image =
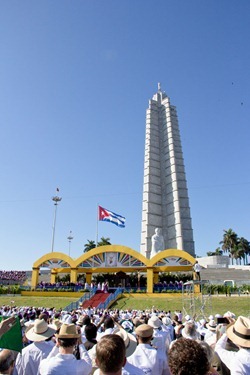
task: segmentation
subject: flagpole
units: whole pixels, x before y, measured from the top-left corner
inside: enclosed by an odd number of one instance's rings
[[[97,222],[96,237],[96,246],[97,248],[98,240],[98,228],[99,214],[99,204],[97,204]]]

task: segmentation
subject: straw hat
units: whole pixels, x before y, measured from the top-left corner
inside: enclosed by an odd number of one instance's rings
[[[247,318],[242,316],[239,316],[236,321],[232,324],[228,326],[226,332],[228,337],[233,343],[242,347],[249,348],[250,348],[250,319]]]
[[[217,326],[217,325],[214,319],[210,320],[206,325],[206,328],[210,330],[211,331],[215,331]]]
[[[81,334],[80,335],[77,331],[76,325],[74,324],[69,324],[63,323],[58,334],[55,335],[56,337],[60,339],[69,338],[80,338]]]
[[[167,326],[171,326],[172,324],[172,320],[168,317],[163,317],[162,320],[163,324]]]
[[[121,316],[121,318],[125,320],[129,320],[131,318],[130,314],[126,313],[123,313]]]
[[[135,350],[137,346],[137,341],[134,335],[131,334],[124,330],[124,329],[121,328],[116,331],[114,331],[115,334],[120,336],[123,340],[125,344],[126,350],[126,357],[128,357],[132,355]]]
[[[41,319],[36,319],[34,323],[35,324],[30,325],[26,331],[25,334],[28,340],[35,342],[39,342],[44,341],[53,336],[56,331],[55,329],[51,328],[45,320]]]
[[[237,316],[233,313],[229,311],[227,311],[223,316],[223,317],[232,318],[230,319],[235,319],[236,317]]]
[[[76,322],[77,325],[83,326],[84,320],[84,316],[82,315],[80,316],[79,316],[78,320]]]
[[[57,319],[54,319],[50,325],[49,323],[49,327],[53,328],[54,329],[57,331],[59,330],[62,325],[62,322]]]
[[[153,315],[148,321],[148,325],[152,327],[153,328],[157,329],[158,328],[162,325],[162,321],[155,315]]]

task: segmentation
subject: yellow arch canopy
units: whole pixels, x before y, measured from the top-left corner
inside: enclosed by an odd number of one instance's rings
[[[69,256],[63,253],[57,252],[51,252],[44,255],[40,258],[33,264],[33,268],[41,267],[56,268],[74,268],[75,266],[75,261]]]
[[[120,245],[108,245],[95,248],[75,259],[63,253],[57,252],[46,253],[33,264],[32,281],[33,288],[38,284],[39,267],[46,267],[51,269],[51,283],[55,282],[55,278],[58,273],[70,272],[71,282],[77,282],[77,273],[86,273],[86,282],[91,282],[93,273],[114,272],[122,271],[125,272],[131,272],[140,271],[147,272],[147,283],[149,292],[153,291],[153,282],[158,279],[158,272],[181,271],[191,271],[195,260],[192,256],[183,250],[173,249],[168,249],[160,252],[150,259],[148,259],[143,255],[136,251],[128,247]]]

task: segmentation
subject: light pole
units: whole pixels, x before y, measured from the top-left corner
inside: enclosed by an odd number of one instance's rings
[[[72,231],[70,231],[69,236],[67,238],[69,242],[69,255],[70,257],[71,243],[72,239],[73,241]]]
[[[52,199],[54,202],[55,207],[54,218],[53,226],[52,231],[52,247],[51,252],[53,252],[54,248],[55,229],[56,224],[56,220],[57,210],[58,202],[59,202],[63,199],[57,195],[55,196],[53,196]],[[57,192],[59,192],[59,190],[57,187]]]

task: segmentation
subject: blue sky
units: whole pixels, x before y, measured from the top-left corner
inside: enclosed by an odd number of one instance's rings
[[[41,1],[21,0],[3,0],[0,4],[0,116],[1,141],[0,228],[1,269],[31,269],[34,262],[44,254],[51,251],[52,231],[54,208],[51,198],[59,187],[62,200],[58,207],[54,250],[69,253],[68,235],[72,230],[71,256],[81,256],[86,240],[96,240],[98,204],[126,217],[126,228],[122,229],[101,221],[98,226],[99,237],[109,237],[112,243],[125,245],[139,251],[140,243],[145,129],[145,113],[149,100],[157,90],[158,81],[177,108],[187,177],[196,253],[201,256],[217,248],[223,236],[223,229],[232,228],[237,234],[250,240],[249,199],[250,179],[249,175],[250,61],[250,27],[249,18],[250,4],[248,0],[188,0],[128,1],[106,0],[45,0]]]

